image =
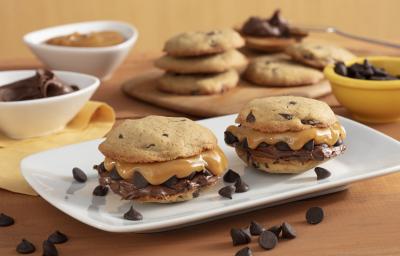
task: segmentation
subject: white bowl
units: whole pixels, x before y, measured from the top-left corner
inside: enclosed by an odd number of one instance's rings
[[[100,83],[99,79],[93,76],[65,71],[53,71],[60,80],[67,84],[79,86],[79,90],[68,94],[57,96],[32,100],[8,102],[0,102],[0,130],[9,137],[16,139],[22,139],[47,135],[62,130],[65,126],[80,110],[93,94],[98,87]],[[35,75],[35,70],[22,70],[20,71],[4,71],[0,72],[0,86]]]
[[[115,21],[93,21],[91,22],[83,22],[70,24],[47,28],[26,34],[23,38],[24,42],[31,50],[49,69],[73,71],[77,72],[90,74],[98,77],[102,79],[106,79],[110,77],[115,70],[123,61],[138,38],[138,31],[132,26],[126,23]],[[127,39],[122,43],[117,45],[104,47],[74,47],[49,45],[44,43],[48,39],[60,36],[71,34],[75,32],[87,33],[106,30],[120,32]]]

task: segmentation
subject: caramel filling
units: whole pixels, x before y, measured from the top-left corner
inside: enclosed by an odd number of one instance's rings
[[[327,128],[312,128],[296,132],[270,133],[265,133],[246,127],[229,126],[227,130],[237,137],[239,141],[241,141],[246,138],[249,148],[254,149],[263,142],[272,145],[276,144],[278,142],[282,141],[288,144],[289,147],[293,150],[300,150],[308,141],[313,140],[315,141],[315,144],[321,144],[325,143],[331,146],[335,144],[339,138],[344,139],[346,135],[345,129],[337,122],[331,126]]]
[[[192,157],[172,160],[171,161],[148,163],[128,163],[115,161],[109,158],[105,158],[104,163],[105,169],[110,172],[115,167],[121,177],[126,180],[130,180],[136,171],[140,172],[149,183],[153,185],[160,185],[166,181],[174,175],[178,178],[183,178],[188,176],[193,172],[199,172],[206,169],[218,177],[224,172],[227,167],[227,161],[226,157],[220,148],[216,147],[214,150],[210,150],[203,152],[200,154]]]

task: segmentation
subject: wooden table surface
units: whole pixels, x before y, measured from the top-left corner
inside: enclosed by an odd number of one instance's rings
[[[176,230],[150,234],[136,234],[132,233],[120,234],[101,231],[81,223],[53,207],[41,198],[17,194],[0,189],[0,212],[4,212],[14,217],[17,223],[11,227],[0,228],[0,255],[16,255],[15,246],[23,237],[31,241],[39,248],[34,255],[41,255],[41,244],[52,231],[59,230],[69,235],[71,241],[57,246],[61,255],[178,255],[231,255],[244,246],[232,247],[229,233],[230,227],[246,227],[252,219],[268,226],[287,221],[295,226],[298,236],[295,240],[281,242],[273,251],[261,251],[255,239],[249,244],[255,255],[298,255],[317,256],[340,255],[344,256],[353,255],[361,256],[370,255],[400,255],[400,173],[388,176],[356,183],[344,191],[316,198],[263,209],[240,215]],[[122,82],[150,68],[153,54],[137,54],[131,58],[117,71],[112,79],[103,83],[93,99],[108,102],[116,109],[118,119],[133,118],[152,114],[178,116],[182,114],[162,109],[127,97],[120,92],[119,87]],[[322,206],[327,216],[321,224],[312,226],[305,223],[305,211],[311,206]],[[31,60],[13,60],[0,62],[0,69],[20,69],[38,67],[38,62]],[[400,123],[369,125],[399,140],[400,138]],[[329,95],[321,99],[333,105],[336,113],[349,117],[347,112],[339,106],[333,96]]]

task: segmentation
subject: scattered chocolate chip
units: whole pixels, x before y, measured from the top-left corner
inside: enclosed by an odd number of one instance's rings
[[[248,247],[246,247],[241,249],[237,252],[236,252],[235,256],[251,256],[253,255],[251,249]]]
[[[273,232],[276,236],[277,237],[278,237],[279,239],[280,235],[282,229],[281,225],[275,225],[271,227],[267,230]]]
[[[289,104],[292,105],[296,105],[298,103],[294,101],[289,101]]]
[[[133,177],[133,184],[137,189],[141,189],[146,187],[150,184],[148,182],[140,172],[136,171],[135,170]]]
[[[21,239],[23,240],[17,245],[16,250],[18,253],[23,254],[29,254],[35,252],[36,249],[34,245],[30,242],[25,239]]]
[[[251,112],[247,115],[246,120],[246,122],[252,123],[256,121],[256,119],[252,112]]]
[[[308,209],[306,213],[306,217],[307,223],[312,224],[318,224],[322,221],[324,217],[324,213],[322,208],[318,207],[312,207]]]
[[[219,195],[221,195],[223,197],[227,198],[232,199],[232,195],[235,191],[235,187],[233,185],[229,185],[227,186],[226,186],[222,188],[218,191]]]
[[[318,120],[310,119],[305,119],[301,120],[302,125],[303,124],[310,125],[316,125],[320,123]]]
[[[278,114],[287,120],[292,120],[293,119],[293,115],[284,113],[280,113]]]
[[[174,186],[178,182],[178,178],[174,175],[175,176],[170,177],[168,180],[163,183],[163,185],[170,188]]]
[[[282,238],[287,239],[292,239],[296,237],[296,235],[297,235],[295,230],[289,223],[285,222],[284,222],[281,227],[282,229]]]
[[[343,144],[343,141],[339,138],[333,146],[335,147],[339,146]]]
[[[315,169],[314,170],[317,176],[317,180],[320,180],[325,179],[331,176],[331,174],[327,169],[320,167],[315,167]]]
[[[54,244],[47,240],[46,239],[43,243],[43,256],[58,256],[58,252],[57,249]]]
[[[114,167],[109,174],[109,177],[113,180],[121,180],[123,179],[119,174],[116,168]]]
[[[163,133],[162,136],[167,137],[169,137],[169,135],[165,133]]]
[[[134,206],[131,206],[129,210],[123,215],[124,219],[129,220],[135,221],[142,220],[143,218],[142,214],[137,211],[132,207]]]
[[[109,190],[107,186],[97,185],[99,186],[96,186],[92,193],[95,196],[106,196],[108,192],[108,190]]]
[[[292,150],[287,143],[283,142],[284,141],[279,141],[279,142],[275,144],[275,146],[278,150],[283,151],[292,151]]]
[[[262,225],[254,221],[251,221],[249,229],[251,235],[256,236],[260,235],[265,229],[262,226]]]
[[[307,142],[303,147],[304,149],[310,151],[314,150],[314,145],[315,147],[314,143],[315,144],[314,140],[311,140]]]
[[[123,139],[124,138],[122,134],[119,134],[118,138],[121,139]]]
[[[251,242],[251,238],[249,234],[246,233],[243,229],[233,228],[232,228],[230,232],[231,238],[232,238],[232,242],[234,246],[238,245],[247,244]]]
[[[258,242],[261,247],[266,250],[270,250],[274,248],[277,245],[278,241],[277,237],[276,236],[273,232],[267,230],[265,231],[264,231],[260,234]]]
[[[226,131],[224,133],[224,140],[226,144],[231,145],[238,142],[238,138],[231,133],[232,132]]]
[[[236,182],[239,178],[240,180],[240,175],[231,169],[230,169],[224,174],[223,179],[224,181],[230,183],[232,183]]]
[[[155,144],[148,144],[150,145],[146,145],[145,148],[147,148],[147,149],[155,146]]]
[[[83,183],[87,181],[87,175],[79,168],[76,167],[72,169],[73,176],[76,181],[82,183]]]
[[[4,227],[13,225],[15,221],[14,220],[13,218],[3,213],[0,213],[0,227]]]
[[[68,241],[68,237],[63,233],[61,233],[61,232],[57,230],[48,237],[48,241],[49,241],[54,244],[59,244],[64,243]]]
[[[249,190],[249,186],[240,178],[235,182],[235,188],[236,188],[235,192],[237,193],[241,193],[246,192]]]

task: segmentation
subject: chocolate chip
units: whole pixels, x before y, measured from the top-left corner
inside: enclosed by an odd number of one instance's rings
[[[315,169],[314,170],[317,176],[317,180],[320,180],[325,179],[331,176],[331,174],[327,169],[320,167],[315,167]]]
[[[298,103],[294,101],[289,101],[289,104],[292,105],[296,105]]]
[[[47,240],[46,239],[43,243],[43,256],[58,256],[58,252],[54,244]]]
[[[278,114],[287,120],[292,120],[293,119],[293,115],[284,113],[280,113]]]
[[[54,244],[59,244],[64,243],[68,241],[68,237],[63,233],[61,233],[61,232],[57,230],[48,237],[48,241],[49,241]]]
[[[163,183],[163,185],[170,188],[177,184],[178,180],[178,179],[175,175],[171,177],[168,180]]]
[[[123,179],[119,174],[116,168],[114,167],[109,174],[109,177],[113,180],[121,180]]]
[[[287,239],[292,239],[296,237],[296,235],[297,235],[295,230],[289,223],[285,222],[284,222],[281,227],[282,227],[282,238]]]
[[[244,231],[243,229],[233,228],[232,228],[230,232],[231,238],[232,238],[232,242],[234,246],[238,245],[247,244],[251,242],[251,238],[249,234]]]
[[[14,219],[11,217],[3,213],[0,213],[0,227],[4,227],[13,225],[14,223]]]
[[[95,196],[106,196],[108,192],[108,190],[109,190],[107,186],[97,185],[99,186],[96,186],[92,193]]]
[[[226,131],[224,133],[224,140],[226,144],[231,145],[238,142],[238,138],[231,133],[232,132]]]
[[[273,232],[276,236],[277,237],[279,238],[280,234],[282,230],[282,229],[281,225],[275,225],[271,227],[267,230]]]
[[[135,171],[133,177],[133,184],[137,189],[141,189],[147,187],[149,184],[147,180],[144,177],[139,171]]]
[[[104,162],[100,163],[99,165],[95,165],[94,164],[93,169],[96,169],[99,173],[103,173],[107,171],[104,165]]]
[[[147,149],[151,147],[154,147],[156,145],[154,144],[148,144],[150,145],[146,145],[145,148],[147,148]]]
[[[83,183],[87,181],[87,175],[79,168],[76,167],[72,169],[73,176],[76,181],[82,183]]]
[[[247,192],[249,190],[249,186],[240,178],[236,180],[235,185],[236,190],[235,191],[236,193],[240,193]]]
[[[244,139],[240,142],[240,146],[244,148],[244,149],[248,149],[249,148],[247,138]]]
[[[204,168],[203,173],[206,177],[213,176],[213,175],[209,170],[205,169]]]
[[[224,174],[223,179],[224,181],[230,183],[236,182],[239,178],[240,180],[240,175],[231,169],[230,169]]]
[[[281,141],[277,143],[276,142],[275,146],[278,150],[283,151],[292,151],[288,144],[282,141]]]
[[[306,213],[306,219],[307,223],[312,224],[318,224],[322,221],[324,217],[324,213],[322,208],[318,207],[312,207],[308,209]]]
[[[256,149],[265,149],[271,146],[271,145],[268,144],[264,142],[263,142],[259,144]]]
[[[334,69],[335,73],[337,73],[339,75],[343,76],[347,76],[347,68],[344,63],[345,62],[336,62],[335,65]]]
[[[134,206],[131,206],[129,210],[123,215],[124,219],[129,220],[135,221],[142,220],[143,218],[142,214],[137,211],[132,207]]]
[[[169,135],[165,133],[163,133],[162,136],[167,137],[169,137]]]
[[[339,146],[343,144],[343,141],[339,138],[333,146],[335,147]]]
[[[318,120],[310,119],[305,119],[301,120],[302,125],[303,124],[310,125],[316,125],[320,123]]]
[[[247,116],[246,118],[246,122],[251,123],[255,122],[256,120],[256,119],[252,112],[250,111],[250,112]]]
[[[251,221],[249,229],[250,230],[250,234],[254,236],[258,236],[259,235],[265,230],[262,226],[262,225],[254,221]]]
[[[273,232],[266,230],[267,231],[263,231],[260,236],[258,242],[261,247],[266,250],[270,250],[274,248],[277,244],[278,242],[278,240],[276,236]]]
[[[307,142],[303,147],[304,149],[310,151],[314,150],[314,140],[311,140]]]
[[[232,199],[232,195],[235,191],[235,187],[233,185],[229,185],[227,186],[226,186],[220,189],[218,192],[219,195],[226,198]]]
[[[30,242],[25,239],[21,239],[23,240],[17,245],[16,250],[18,253],[23,254],[29,254],[35,252],[36,249],[34,245]]]
[[[119,134],[118,138],[121,139],[123,139],[124,138],[122,134]]]
[[[235,256],[251,256],[253,255],[251,249],[248,247],[246,247],[241,249],[237,252],[236,252]]]
[[[311,154],[314,159],[318,161],[322,161],[326,158],[325,157],[323,150],[314,150],[316,151],[312,151]],[[321,144],[320,146],[322,146]]]

